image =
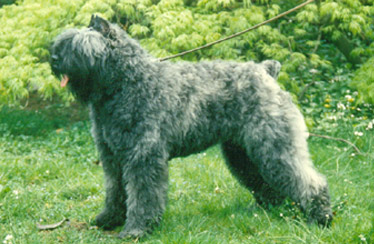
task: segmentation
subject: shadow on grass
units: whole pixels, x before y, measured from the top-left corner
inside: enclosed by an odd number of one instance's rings
[[[50,102],[41,100],[37,98],[33,98],[25,108],[4,106],[0,108],[0,135],[5,134],[9,134],[17,136],[21,135],[34,136],[42,136],[48,134],[49,132],[57,130],[61,128],[68,127],[75,122],[89,119],[88,118],[88,113],[87,108],[77,103],[67,106],[59,102],[54,101]]]

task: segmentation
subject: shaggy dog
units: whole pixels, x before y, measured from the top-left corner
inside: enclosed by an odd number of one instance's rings
[[[309,156],[306,140],[308,133],[302,116],[288,94],[279,88],[276,80],[280,67],[279,62],[270,60],[259,63],[249,62],[243,63],[219,61],[194,63],[182,62],[178,63],[160,62],[151,56],[120,27],[94,15],[88,28],[67,30],[56,38],[51,49],[51,64],[54,74],[62,78],[61,86],[68,85],[77,99],[89,106],[93,125],[93,134],[104,168],[106,183],[105,209],[96,217],[96,225],[106,228],[111,228],[126,223],[120,237],[139,237],[150,231],[155,224],[159,223],[166,206],[168,183],[168,160],[198,152],[216,144],[220,144],[228,167],[240,182],[252,192],[259,204],[279,204],[286,196],[298,203],[309,219],[328,226],[332,219],[327,181],[314,168]]]

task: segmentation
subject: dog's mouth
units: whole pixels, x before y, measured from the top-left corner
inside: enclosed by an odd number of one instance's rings
[[[69,79],[68,75],[64,74],[61,80],[60,86],[63,87],[65,87],[67,84],[68,83]]]

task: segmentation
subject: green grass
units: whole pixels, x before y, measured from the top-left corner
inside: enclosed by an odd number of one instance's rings
[[[319,243],[374,243],[373,223],[374,219],[374,173],[373,156],[374,132],[369,130],[361,137],[354,136],[352,125],[341,125],[335,135],[348,139],[356,143],[368,155],[362,156],[352,156],[353,150],[343,143],[313,137],[309,140],[310,150],[316,166],[329,180],[335,217],[332,227],[328,230],[307,224],[304,217],[296,207],[289,201],[279,207],[266,211],[256,205],[250,193],[239,185],[226,169],[218,147],[213,147],[203,153],[184,158],[173,159],[170,163],[169,203],[161,224],[152,234],[138,242],[143,243]],[[95,228],[92,222],[103,206],[104,194],[102,167],[93,163],[98,158],[90,132],[90,126],[85,110],[75,109],[74,113],[62,107],[44,107],[38,112],[4,108],[0,110],[0,243],[124,243],[116,238],[120,228],[110,232]],[[49,224],[58,222],[66,217],[71,221],[52,231],[38,231],[36,223]]]

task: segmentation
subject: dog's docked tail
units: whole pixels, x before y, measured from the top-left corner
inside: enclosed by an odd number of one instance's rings
[[[264,67],[268,74],[269,74],[275,79],[277,79],[281,68],[281,63],[275,60],[266,60],[260,63],[264,66]]]

